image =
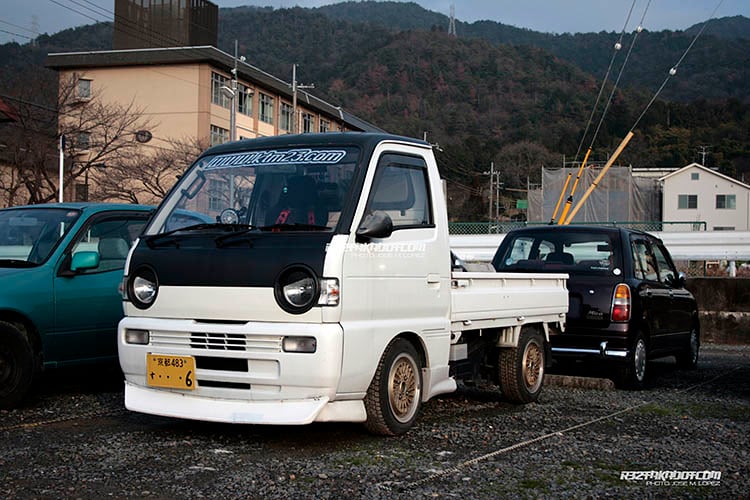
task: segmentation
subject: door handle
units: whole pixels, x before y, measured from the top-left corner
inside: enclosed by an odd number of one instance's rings
[[[427,277],[427,283],[430,284],[436,284],[440,283],[440,276],[437,274],[428,274]]]

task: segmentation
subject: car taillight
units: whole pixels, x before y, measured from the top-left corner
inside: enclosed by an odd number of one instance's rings
[[[611,319],[616,322],[624,322],[630,320],[631,308],[631,295],[629,285],[620,283],[615,288],[612,304]]]

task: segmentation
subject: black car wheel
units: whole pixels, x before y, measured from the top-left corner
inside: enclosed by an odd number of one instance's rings
[[[682,369],[691,370],[697,368],[699,354],[700,342],[698,329],[694,326],[688,339],[688,344],[682,352],[675,355],[678,367]]]
[[[0,322],[0,409],[11,409],[18,405],[27,392],[33,379],[34,371],[34,358],[32,349],[24,334],[11,324],[4,322]]]
[[[639,333],[635,339],[632,350],[624,366],[620,368],[616,382],[619,387],[627,389],[640,389],[644,387],[647,373],[647,364],[648,356],[647,345],[643,335]]]

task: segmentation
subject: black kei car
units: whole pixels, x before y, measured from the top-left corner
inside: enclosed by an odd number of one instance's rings
[[[505,236],[491,263],[498,272],[545,272],[568,273],[569,307],[565,332],[550,336],[553,360],[563,362],[576,359],[605,360],[613,368],[617,385],[626,388],[641,388],[646,380],[648,359],[674,355],[680,368],[696,368],[700,343],[700,328],[697,305],[693,296],[685,287],[685,275],[677,272],[669,253],[661,240],[647,233],[623,228],[591,226],[555,226],[549,225],[512,230]]]

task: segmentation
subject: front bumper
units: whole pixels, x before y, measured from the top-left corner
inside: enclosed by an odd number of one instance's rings
[[[132,317],[126,317],[119,323],[118,334],[119,361],[126,380],[125,404],[128,409],[151,414],[209,421],[280,424],[301,424],[323,420],[364,421],[364,407],[361,401],[337,400],[337,388],[340,380],[343,343],[343,332],[340,324],[247,322],[235,323]],[[156,387],[147,384],[147,354],[194,357],[196,363],[195,385],[191,390]],[[284,352],[282,344],[284,336],[315,337],[316,348],[314,353]],[[125,332],[129,329],[149,331],[149,343],[144,345],[125,343]]]

